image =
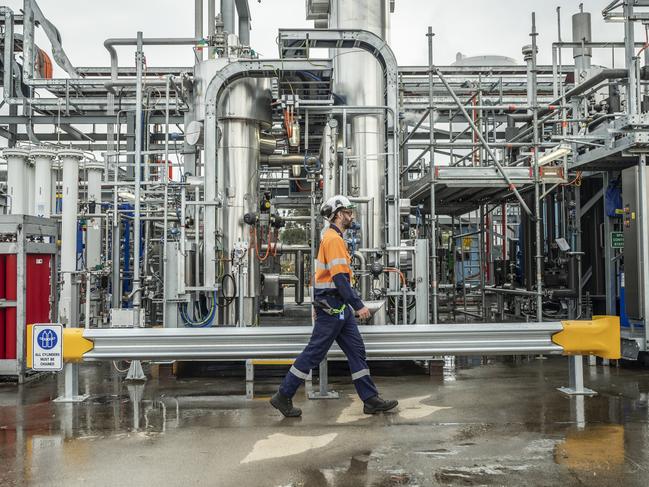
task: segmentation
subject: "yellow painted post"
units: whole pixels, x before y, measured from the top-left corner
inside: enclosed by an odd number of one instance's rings
[[[26,368],[31,369],[33,365],[33,345],[32,341],[33,337],[33,325],[28,324],[26,328],[26,338],[25,336],[26,344]]]

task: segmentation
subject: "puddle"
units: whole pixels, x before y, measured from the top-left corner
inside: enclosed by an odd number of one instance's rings
[[[620,425],[595,425],[582,430],[573,429],[567,432],[565,440],[556,444],[554,448],[554,459],[557,464],[562,465],[575,472],[601,472],[619,469],[626,462],[625,447],[624,427]]]
[[[405,486],[416,487],[420,486],[415,476],[402,469],[389,469],[382,471],[378,468],[377,459],[382,456],[369,453],[362,453],[351,458],[349,464],[318,469],[305,469],[301,471],[299,479],[283,487],[392,487]]]

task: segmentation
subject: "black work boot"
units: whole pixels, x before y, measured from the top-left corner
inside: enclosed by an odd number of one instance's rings
[[[278,391],[278,392],[274,394],[270,400],[270,404],[275,408],[281,412],[285,417],[300,417],[302,413],[301,409],[293,406],[292,399],[282,394]]]
[[[394,408],[398,405],[398,401],[394,400],[384,400],[378,395],[368,398],[364,403],[363,413],[368,414],[375,414],[381,412],[385,412],[390,410]]]

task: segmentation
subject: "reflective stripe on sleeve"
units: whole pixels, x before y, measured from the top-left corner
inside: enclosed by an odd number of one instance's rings
[[[327,282],[321,283],[317,282],[314,284],[314,288],[317,289],[335,289],[336,287],[334,282]]]
[[[342,265],[338,264],[340,265],[336,265],[331,268],[330,273],[332,277],[338,274],[350,274],[351,276],[351,270],[349,266],[345,264],[346,265]]]

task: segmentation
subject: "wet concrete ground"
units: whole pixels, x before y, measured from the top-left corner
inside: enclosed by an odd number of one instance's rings
[[[302,419],[284,419],[269,406],[264,396],[250,402],[241,397],[245,390],[243,378],[203,379],[176,379],[164,370],[143,385],[126,385],[109,364],[83,366],[81,388],[92,396],[86,403],[76,405],[52,403],[60,385],[52,375],[24,386],[0,383],[0,486],[153,485],[371,487],[449,485],[530,485],[649,486],[649,370],[586,366],[586,384],[600,393],[595,398],[568,399],[554,389],[567,383],[567,359],[558,357],[546,360],[529,359],[518,363],[454,361],[431,375],[375,377],[384,396],[398,398],[402,404],[395,413],[372,417],[364,416],[347,377],[333,378],[335,388],[341,392],[340,400],[308,401],[301,392],[295,401],[305,410]],[[256,387],[259,394],[269,393],[278,385],[279,378],[266,378]]]

